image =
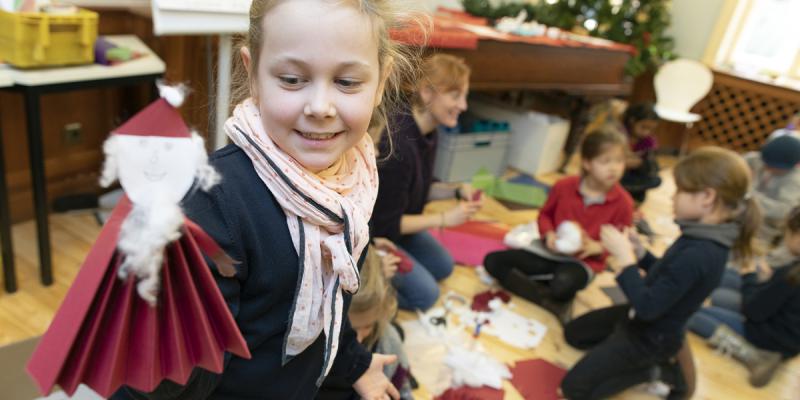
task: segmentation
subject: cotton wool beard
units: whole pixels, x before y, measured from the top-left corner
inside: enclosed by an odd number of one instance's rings
[[[157,199],[146,205],[133,204],[132,209],[122,224],[118,244],[118,250],[123,254],[124,259],[118,273],[119,278],[125,280],[131,273],[138,279],[137,291],[142,298],[149,303],[155,306],[160,286],[160,275],[165,247],[170,243],[180,238],[184,217],[179,205],[163,199]]]

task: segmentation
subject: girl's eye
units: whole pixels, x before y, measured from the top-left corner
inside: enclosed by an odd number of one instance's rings
[[[358,88],[361,84],[361,82],[356,80],[350,79],[336,79],[336,84],[343,88],[348,89],[353,89]]]
[[[287,86],[298,86],[303,83],[305,83],[303,79],[299,77],[290,75],[283,75],[278,77],[281,83]]]

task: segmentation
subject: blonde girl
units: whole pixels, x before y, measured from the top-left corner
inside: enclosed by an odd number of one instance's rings
[[[207,194],[199,191],[183,202],[187,216],[204,228],[238,264],[235,278],[217,277],[217,282],[249,346],[252,360],[227,356],[223,374],[217,375],[198,369],[185,387],[166,382],[149,395],[123,390],[114,398],[201,399],[303,399],[358,396],[368,399],[398,398],[398,393],[382,372],[385,365],[395,362],[395,357],[369,353],[359,344],[346,316],[351,297],[360,287],[359,267],[369,240],[368,224],[377,192],[378,178],[373,141],[367,133],[369,126],[380,120],[398,92],[399,79],[410,63],[390,39],[388,32],[400,22],[396,0],[253,0],[250,11],[250,28],[240,53],[244,74],[236,91],[239,101],[224,129],[233,143],[212,155],[209,162],[222,174],[222,183]]]

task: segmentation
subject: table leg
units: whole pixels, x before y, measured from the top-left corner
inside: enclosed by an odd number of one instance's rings
[[[558,171],[564,173],[567,166],[575,151],[579,148],[587,122],[588,111],[591,104],[584,96],[579,96],[574,98],[570,112],[570,127],[563,154],[563,160]]]
[[[43,142],[41,129],[40,96],[36,89],[25,89],[24,94],[25,100],[26,114],[32,183],[37,230],[37,235],[39,251],[40,271],[40,277],[43,285],[48,286],[53,283],[49,229],[47,196],[46,191],[46,184],[45,163],[43,151]]]
[[[9,207],[9,201],[5,171],[5,163],[2,132],[0,129],[0,243],[2,247],[2,256],[4,283],[5,290],[9,293],[14,293],[17,289],[17,282],[16,278],[13,247]]]

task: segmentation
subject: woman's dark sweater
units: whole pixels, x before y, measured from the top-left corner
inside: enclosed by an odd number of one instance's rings
[[[388,139],[384,137],[379,146],[380,155],[378,165],[380,183],[378,195],[372,218],[372,236],[385,237],[396,242],[401,237],[400,226],[402,216],[406,214],[421,214],[428,200],[429,193],[433,180],[433,172],[437,142],[437,131],[423,135],[410,112],[410,111],[393,116],[391,125],[393,150],[388,157],[390,148]]]
[[[788,281],[787,274],[794,268],[800,268],[800,264],[781,267],[775,269],[772,277],[766,282],[758,283],[756,274],[743,275],[742,296],[743,294],[742,311],[746,318],[745,331],[748,340],[760,348],[782,353],[785,358],[790,358],[800,353],[800,286],[794,285]]]
[[[185,388],[165,380],[152,394],[143,395],[123,388],[112,399],[237,399],[313,399],[319,391],[315,384],[323,367],[324,335],[282,367],[281,354],[297,283],[299,262],[282,208],[256,173],[248,156],[234,144],[213,153],[209,161],[222,174],[222,182],[208,193],[196,191],[187,196],[182,206],[187,216],[202,227],[231,257],[240,262],[236,276],[232,278],[220,277],[212,266],[217,283],[250,349],[253,358],[249,360],[226,354],[223,374],[215,374],[196,368]],[[348,398],[354,395],[351,385],[368,369],[372,355],[357,342],[355,334],[345,316],[343,322],[338,353],[332,369],[319,394],[321,398]],[[344,313],[346,317],[351,297],[345,293]],[[336,396],[325,396],[328,386],[335,386]]]

